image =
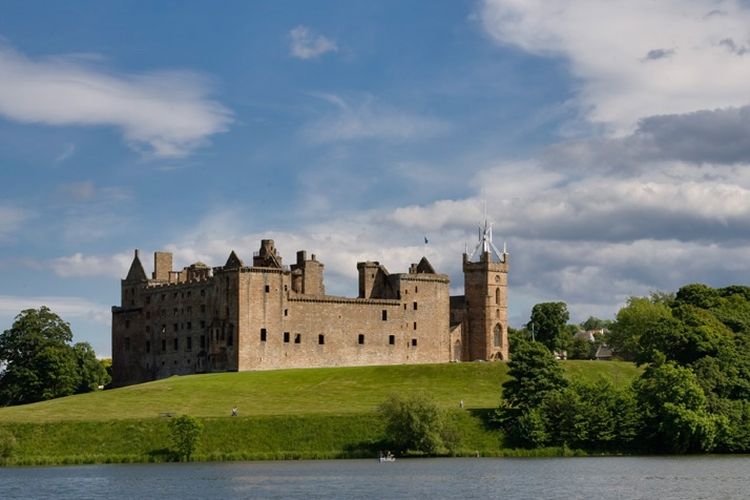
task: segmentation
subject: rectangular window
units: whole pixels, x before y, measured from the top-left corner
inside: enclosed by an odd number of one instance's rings
[[[165,352],[166,350],[166,339],[162,339],[162,344],[161,348],[162,352]]]
[[[413,325],[413,329],[416,330],[417,330],[417,322],[414,322]]]
[[[363,334],[359,334],[358,337],[358,344],[363,345],[365,342],[365,335]]]
[[[177,332],[178,330],[178,325],[179,324],[175,323],[174,322],[173,327],[174,332]]]
[[[227,334],[227,345],[229,346],[233,346],[233,337],[234,339],[233,333],[233,329],[230,329],[228,333]]]
[[[163,324],[161,326],[161,332],[162,334],[166,333],[166,326],[167,325]]]
[[[318,341],[319,345],[324,345],[325,343],[325,335],[321,334],[318,337]]]
[[[407,305],[405,302],[403,305],[403,309],[405,310],[407,309]]]
[[[146,305],[147,304],[150,304],[151,300],[150,301],[150,296],[147,296],[145,300]]]
[[[413,310],[418,310],[418,306],[416,301],[414,302],[413,303]]]
[[[205,322],[206,321],[202,320],[200,322],[200,328],[203,329],[205,328]]]
[[[296,335],[295,333],[294,343],[296,344],[300,344],[301,342],[301,334],[297,333]]]
[[[178,338],[174,338],[174,350],[177,351],[179,347],[179,340]]]
[[[267,341],[267,331],[265,328],[261,328],[260,331],[260,341],[265,342]]]
[[[200,291],[200,296],[203,297],[205,296],[205,291],[206,290],[202,289]]]
[[[419,287],[415,286],[415,293],[418,293],[418,288]]]
[[[191,322],[187,322],[187,329],[190,330],[192,329],[192,324]]]
[[[288,332],[283,332],[283,339],[284,343],[289,343],[290,339],[290,333]]]
[[[192,349],[192,337],[187,337],[186,340],[186,349],[187,351],[191,351]]]
[[[288,316],[288,309],[284,309],[284,316]]]
[[[412,338],[411,341],[411,345],[414,347],[418,346],[417,345],[417,340],[416,338]]]
[[[146,341],[145,345],[145,349],[146,353],[150,353],[150,350],[151,346],[150,341]]]
[[[205,335],[201,335],[200,338],[200,347],[201,349],[205,349]]]
[[[395,335],[389,335],[389,345],[395,345]]]
[[[270,292],[270,287],[269,285],[265,285],[265,292],[268,293]]]
[[[382,310],[382,319],[383,321],[387,321],[387,310]]]

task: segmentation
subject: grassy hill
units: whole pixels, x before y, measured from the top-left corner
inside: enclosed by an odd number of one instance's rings
[[[3,439],[13,441],[12,454],[0,463],[17,464],[44,464],[164,461],[169,444],[166,413],[192,415],[201,419],[206,426],[195,458],[204,460],[353,457],[372,456],[379,448],[383,427],[374,410],[389,394],[427,393],[451,412],[462,433],[462,454],[503,455],[501,433],[486,420],[499,403],[500,385],[508,376],[505,363],[463,363],[431,365],[387,366],[210,374],[176,377],[143,384],[20,406],[0,409],[0,453]],[[564,367],[569,378],[591,381],[604,377],[618,385],[627,384],[641,372],[633,364],[618,362],[567,361]],[[230,417],[231,408],[236,405],[241,412],[238,418]],[[458,411],[459,400],[464,400],[466,411]]]
[[[469,409],[495,408],[499,405],[500,385],[507,377],[507,365],[503,363],[461,363],[455,364],[412,365],[284,370],[259,372],[221,373],[174,377],[153,382],[14,407],[0,408],[0,422],[43,422],[81,420],[92,421],[158,417],[162,413],[187,414],[198,417],[221,417],[229,415],[232,407],[236,405],[242,416],[319,414],[340,415],[370,412],[391,393],[404,394],[425,392],[445,407],[457,407],[461,399]],[[600,376],[619,384],[627,384],[641,371],[632,364],[620,362],[568,361],[563,365],[570,379],[596,380]]]

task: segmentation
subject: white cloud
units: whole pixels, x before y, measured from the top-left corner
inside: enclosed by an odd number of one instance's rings
[[[323,143],[370,139],[401,140],[423,139],[446,133],[450,127],[445,121],[436,118],[419,115],[397,109],[376,100],[370,96],[365,96],[359,103],[351,104],[339,96],[330,94],[313,94],[333,105],[334,110],[306,125],[303,129],[303,136],[312,143]]]
[[[0,115],[24,123],[38,123],[57,126],[66,125],[111,126],[119,128],[128,144],[139,151],[163,158],[184,156],[207,142],[209,136],[226,130],[231,120],[231,112],[219,103],[208,98],[208,83],[196,74],[188,72],[155,72],[143,74],[115,74],[80,58],[62,57],[43,59],[32,59],[0,44]],[[69,148],[57,160],[62,161],[75,150]]]
[[[321,35],[317,34],[309,28],[301,25],[296,27],[289,32],[290,42],[290,52],[293,57],[305,60],[313,59],[329,52],[336,52],[338,48],[335,42]]]
[[[607,125],[611,131],[622,133],[632,130],[641,117],[743,105],[749,102],[746,83],[750,78],[750,59],[745,53],[750,42],[750,9],[743,3],[733,0],[620,0],[603,2],[599,0],[485,0],[480,14],[484,27],[494,39],[532,53],[564,57],[569,62],[572,75],[580,81],[579,104],[587,119]]]
[[[56,275],[63,277],[93,277],[102,276],[116,278],[124,278],[131,263],[133,258],[132,253],[127,253],[123,252],[108,256],[86,256],[81,253],[76,253],[72,255],[56,258],[50,261],[49,265]]]
[[[0,243],[6,242],[12,239],[12,235],[21,228],[22,224],[32,216],[27,210],[8,205],[0,205]]]
[[[42,296],[28,297],[0,295],[0,318],[13,318],[23,310],[32,308],[37,309],[45,305],[65,320],[72,318],[78,318],[90,320],[97,323],[109,325],[111,321],[111,306],[102,305],[80,297]]]

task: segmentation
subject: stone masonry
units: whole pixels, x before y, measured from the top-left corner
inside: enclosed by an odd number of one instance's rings
[[[326,295],[323,277],[324,266],[313,253],[309,258],[304,250],[297,252],[295,263],[286,268],[272,240],[262,240],[259,251],[254,253],[252,266],[246,266],[233,250],[223,266],[211,268],[199,261],[179,271],[172,270],[172,254],[156,251],[151,279],[147,276],[137,250],[126,278],[122,282],[121,304],[112,308],[113,382],[117,387],[171,376],[207,372],[368,365],[432,363],[480,360],[507,360],[507,254],[493,261],[493,252],[483,251],[475,263],[464,253],[465,296],[449,297],[449,277],[436,272],[426,258],[411,266],[407,273],[391,274],[379,262],[358,262],[359,294],[353,298]]]

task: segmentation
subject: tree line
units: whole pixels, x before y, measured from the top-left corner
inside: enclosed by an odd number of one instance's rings
[[[674,294],[653,294],[649,297],[631,298],[609,326],[605,339],[618,355],[645,367],[644,373],[629,386],[619,388],[604,380],[592,385],[567,380],[550,349],[560,349],[566,339],[564,314],[545,314],[557,322],[557,326],[544,331],[546,324],[532,314],[532,321],[539,321],[541,336],[534,342],[523,332],[515,332],[511,345],[510,378],[502,387],[503,401],[498,411],[498,421],[505,431],[508,444],[527,447],[562,446],[604,451],[673,452],[750,452],[750,287],[736,286],[714,289],[700,283],[684,286]],[[562,307],[543,306],[536,310],[561,312]]]

